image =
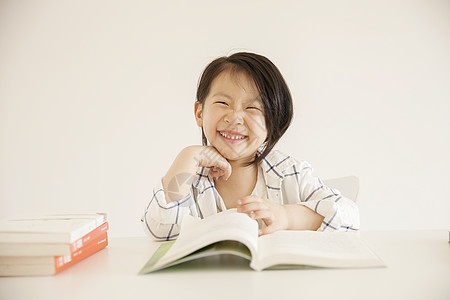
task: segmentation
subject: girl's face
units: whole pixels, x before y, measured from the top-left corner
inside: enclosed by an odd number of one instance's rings
[[[223,157],[230,161],[250,161],[254,159],[257,150],[264,142],[267,136],[267,132],[265,124],[264,109],[254,82],[245,74],[241,72],[237,72],[233,74],[225,70],[215,78],[211,85],[209,93],[204,102],[203,106],[196,102],[195,107],[195,114],[197,125],[203,128],[204,133],[209,142],[213,146],[221,153]]]

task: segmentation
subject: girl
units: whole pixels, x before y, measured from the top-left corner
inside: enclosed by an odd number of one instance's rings
[[[359,211],[354,202],[342,196],[337,191],[324,186],[320,179],[312,176],[311,166],[306,161],[298,161],[291,157],[273,149],[275,145],[290,125],[293,115],[293,105],[290,92],[281,74],[275,65],[265,57],[254,53],[236,53],[230,56],[218,58],[208,65],[200,78],[194,110],[197,125],[202,128],[203,146],[188,146],[180,152],[166,174],[153,190],[153,194],[142,219],[146,230],[156,240],[169,240],[177,237],[183,218],[186,214],[201,218],[229,209],[235,209],[239,212],[248,214],[260,224],[260,235],[268,234],[279,230],[359,230]]]

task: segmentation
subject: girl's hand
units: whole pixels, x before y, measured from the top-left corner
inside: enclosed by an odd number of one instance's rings
[[[242,198],[238,201],[237,212],[247,213],[252,219],[262,219],[267,227],[259,230],[259,235],[263,235],[272,233],[279,230],[284,230],[288,229],[288,215],[286,210],[284,206],[265,199],[253,195]]]
[[[198,146],[200,151],[198,153],[196,158],[198,161],[198,165],[201,166],[210,168],[210,174],[213,178],[217,179],[221,177],[226,180],[230,177],[232,170],[231,166],[227,160],[212,146]]]

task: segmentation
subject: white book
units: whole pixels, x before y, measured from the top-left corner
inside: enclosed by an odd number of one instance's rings
[[[28,216],[0,221],[0,243],[71,243],[82,237],[102,224],[106,221],[106,213],[96,213],[94,214],[52,214]]]
[[[40,242],[0,243],[0,261],[3,256],[7,257],[28,256],[50,256],[69,255],[75,252],[106,232],[107,232],[109,225],[107,221],[98,227],[84,235],[84,236],[70,243],[46,243]]]
[[[138,274],[144,274],[196,259],[214,255],[227,254],[239,256],[249,260],[251,268],[258,271],[269,268],[280,268],[304,266],[338,268],[360,268],[385,266],[381,259],[364,244],[357,233],[349,232],[286,231],[281,231],[258,237],[258,223],[245,214],[227,211],[200,220],[190,216],[186,216],[183,221],[178,239],[174,241],[163,243]]]

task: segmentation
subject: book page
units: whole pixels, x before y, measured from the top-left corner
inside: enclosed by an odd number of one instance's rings
[[[258,262],[255,262],[255,269],[261,269],[277,265],[306,265],[320,267],[361,267],[384,266],[382,262],[360,239],[357,233],[339,232],[294,231],[280,231],[273,234],[263,236],[259,238],[259,245]]]
[[[258,229],[258,225],[256,221],[251,219],[248,215],[231,211],[227,211],[212,215],[203,219],[199,219],[189,216],[185,217],[182,224],[179,237],[167,252],[154,266],[156,268],[166,265],[191,253],[204,247],[220,241],[237,241],[247,246],[253,257],[256,253],[257,249]]]

